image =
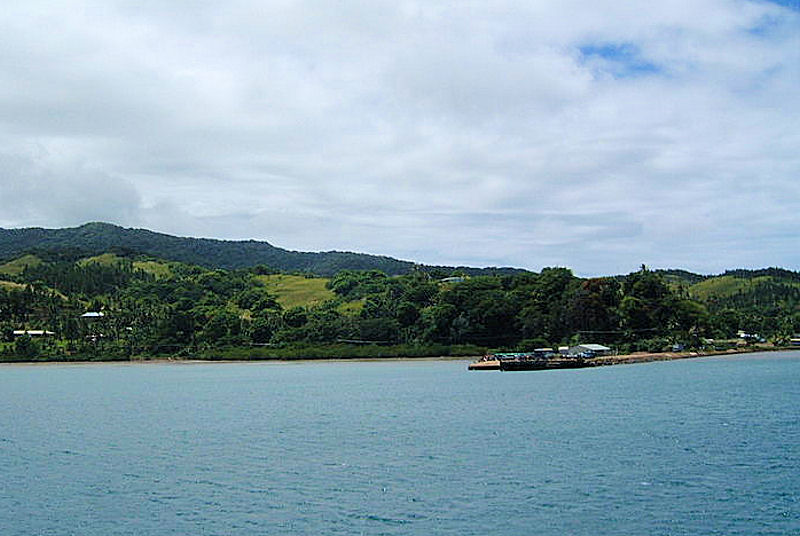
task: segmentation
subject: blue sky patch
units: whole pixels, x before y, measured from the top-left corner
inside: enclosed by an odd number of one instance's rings
[[[748,29],[748,33],[759,38],[766,38],[781,27],[785,22],[785,18],[776,16],[764,16]]]
[[[800,12],[800,0],[763,0],[766,2],[775,4],[795,10]]]
[[[617,78],[642,76],[659,73],[663,70],[654,63],[643,58],[638,47],[630,43],[599,43],[579,47],[582,63],[594,63],[596,68]]]

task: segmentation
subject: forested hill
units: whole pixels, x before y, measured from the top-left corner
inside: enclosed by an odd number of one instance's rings
[[[106,223],[89,223],[75,228],[49,229],[40,228],[0,229],[0,261],[13,259],[27,253],[61,255],[68,260],[110,252],[121,254],[140,254],[213,268],[231,269],[265,265],[282,272],[308,272],[325,276],[332,275],[344,269],[355,270],[379,270],[390,275],[408,274],[418,264],[389,257],[339,251],[317,252],[301,252],[282,249],[263,241],[233,241],[173,236],[142,229],[125,228]],[[439,267],[427,266],[422,268],[427,271],[442,269],[449,271],[457,269],[469,275],[518,273],[524,271],[510,268],[490,269],[463,267]]]

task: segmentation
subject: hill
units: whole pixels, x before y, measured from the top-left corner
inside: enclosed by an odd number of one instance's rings
[[[800,273],[776,268],[769,268],[760,270],[730,270],[721,275],[707,278],[688,287],[688,294],[694,299],[707,304],[712,309],[730,308],[745,311],[755,308],[785,308],[790,310],[800,302]]]
[[[41,264],[42,260],[33,255],[27,254],[21,257],[11,260],[10,261],[0,265],[0,275],[11,276],[15,276],[19,275],[29,266],[35,266]]]
[[[668,283],[678,286],[687,286],[699,283],[707,279],[712,276],[702,275],[679,269],[671,269],[669,270],[656,270],[655,272],[661,275],[662,278]]]
[[[283,272],[307,272],[324,276],[331,276],[342,270],[380,270],[390,275],[408,274],[415,269],[450,272],[457,270],[471,275],[520,273],[525,270],[510,268],[486,268],[421,266],[414,263],[389,257],[341,251],[311,252],[292,251],[276,247],[267,242],[251,240],[237,241],[181,237],[140,229],[126,228],[106,223],[94,222],[73,228],[51,229],[38,228],[0,229],[0,260],[11,260],[26,254],[33,254],[45,260],[72,260],[111,253],[123,256],[142,255],[214,268],[233,269],[264,265]]]

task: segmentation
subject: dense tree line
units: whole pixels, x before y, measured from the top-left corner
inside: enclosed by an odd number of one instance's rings
[[[264,266],[235,270],[213,269],[179,263],[169,263],[169,274],[158,276],[138,268],[127,258],[114,263],[76,262],[59,258],[27,268],[12,280],[17,284],[0,287],[0,325],[7,355],[28,356],[128,358],[133,356],[192,355],[234,348],[246,349],[329,344],[402,345],[418,347],[464,345],[507,350],[588,342],[608,344],[623,350],[663,350],[676,343],[692,346],[707,344],[707,339],[727,339],[742,330],[781,340],[800,329],[800,291],[793,278],[774,273],[747,288],[748,292],[702,303],[691,298],[683,287],[671,285],[664,274],[644,268],[622,277],[578,278],[567,268],[549,268],[536,272],[445,278],[420,269],[403,276],[390,276],[379,270],[341,270],[327,282],[335,298],[314,307],[283,308],[259,276],[272,271]],[[54,331],[53,337],[36,340],[11,335],[22,328]],[[82,316],[88,310],[103,315]]]

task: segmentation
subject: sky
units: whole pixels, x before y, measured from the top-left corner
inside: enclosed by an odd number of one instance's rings
[[[68,227],[96,220],[183,236],[263,240],[294,251],[363,251],[430,264],[540,268],[563,265],[584,276],[629,273],[644,264],[654,268],[680,268],[702,273],[772,266],[800,270],[800,1],[708,0],[609,1],[605,0],[381,1],[38,1],[5,4],[0,23],[0,227]]]

